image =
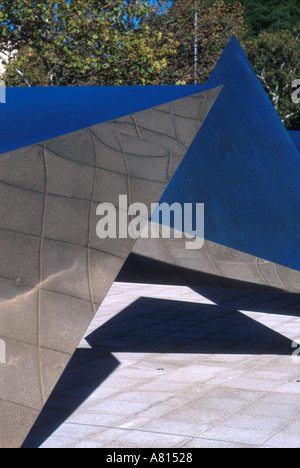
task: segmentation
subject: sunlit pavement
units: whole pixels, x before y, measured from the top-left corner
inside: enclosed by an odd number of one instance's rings
[[[236,291],[220,289],[200,288],[196,291],[186,287],[115,283],[81,343],[26,442],[24,447],[63,448],[117,448],[268,447],[300,447],[300,351],[295,340],[300,342],[300,296],[275,292]]]

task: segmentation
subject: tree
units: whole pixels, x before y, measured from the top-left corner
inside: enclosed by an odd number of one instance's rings
[[[300,78],[299,63],[299,23],[291,30],[292,24],[297,24],[295,0],[182,0],[51,0],[47,2],[23,0],[2,0],[0,6],[0,51],[5,53],[7,65],[4,78],[8,86],[34,86],[172,84],[204,83],[211,72],[232,34],[236,35],[245,48],[250,61],[285,125],[289,128],[299,128],[299,110],[292,100],[292,82]],[[251,39],[245,42],[248,26]],[[263,27],[269,30],[258,34]]]
[[[167,65],[166,56],[172,55],[174,44],[172,33],[167,32],[163,36],[159,30],[151,30],[144,20],[150,13],[155,14],[156,6],[145,0],[49,0],[48,2],[23,0],[2,0],[0,7],[0,47],[9,52],[13,50],[18,51],[7,64],[5,80],[9,86],[21,86],[120,84],[154,84],[159,82],[160,73]]]
[[[292,30],[297,24],[299,20],[299,0],[241,0],[243,5],[245,8],[245,19],[248,30],[248,38],[250,39],[258,36],[261,32],[266,31],[272,33],[280,33],[281,30]]]
[[[299,104],[293,103],[292,97],[293,89],[292,87],[293,81],[300,78],[300,51],[299,47],[300,31],[300,24],[291,31],[286,30],[279,33],[273,33],[263,32],[255,39],[245,44],[247,55],[255,70],[261,82],[273,103],[273,104],[284,124],[287,128],[296,129],[300,129],[300,113]]]
[[[245,31],[243,14],[244,10],[239,0],[227,3],[222,0],[176,0],[171,3],[170,7],[166,9],[164,15],[149,16],[149,23],[163,32],[167,31],[172,34],[175,41],[176,53],[168,58],[168,66],[162,70],[162,82],[168,84],[181,84],[205,82],[233,33],[240,39],[244,37]]]

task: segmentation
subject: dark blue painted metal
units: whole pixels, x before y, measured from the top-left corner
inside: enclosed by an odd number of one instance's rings
[[[6,104],[0,104],[0,154],[25,146],[85,128],[152,107],[215,87],[210,85],[202,86],[135,86],[113,87],[66,87],[32,88],[6,88]]]
[[[294,144],[300,153],[300,131],[289,131],[288,133],[292,140]]]
[[[205,203],[205,239],[300,271],[300,155],[291,141],[275,110],[255,74],[237,40],[233,36],[210,78],[208,84],[221,83],[225,86],[161,201],[187,203]]]

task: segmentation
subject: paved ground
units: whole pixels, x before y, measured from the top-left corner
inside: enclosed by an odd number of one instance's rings
[[[99,311],[26,443],[24,447],[65,448],[123,448],[262,447],[300,447],[300,355],[293,340],[300,340],[300,296],[248,291],[233,291],[203,288],[197,291],[184,287],[116,283]]]

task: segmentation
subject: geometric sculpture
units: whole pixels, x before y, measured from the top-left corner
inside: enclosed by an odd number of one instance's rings
[[[0,363],[0,447],[20,447],[58,380],[104,298],[135,244],[135,239],[99,239],[96,234],[97,217],[96,213],[97,205],[104,202],[113,204],[118,208],[119,195],[126,195],[131,202],[144,202],[148,208],[160,199],[218,96],[221,88],[214,85],[180,87],[130,87],[7,89],[6,103],[0,106],[0,341],[5,350],[5,363]]]
[[[300,155],[295,145],[299,144],[299,132],[287,132],[284,127],[237,40],[233,36],[208,81],[209,86],[220,82],[223,88],[217,101],[164,194],[160,202],[175,203],[205,203],[205,241],[202,249],[186,251],[184,239],[138,239],[133,252],[141,258],[150,258],[195,272],[199,272],[228,280],[238,280],[248,284],[258,285],[293,292],[300,292],[300,192],[299,187]]]
[[[239,44],[233,36],[205,86],[22,88],[5,90],[5,104],[0,104],[0,404],[0,447],[20,447],[112,284],[132,251],[143,260],[143,268],[150,259],[228,281],[240,280],[247,284],[300,293],[300,203],[299,176],[300,170],[299,133],[286,131]],[[120,219],[128,209],[119,204],[121,194],[131,203],[144,203],[150,214],[154,203],[204,205],[205,215],[204,243],[201,249],[186,250],[186,239],[102,238],[97,237],[97,205],[105,203],[115,206]],[[168,227],[179,229],[170,218]],[[181,229],[186,234],[191,234],[185,224]]]

